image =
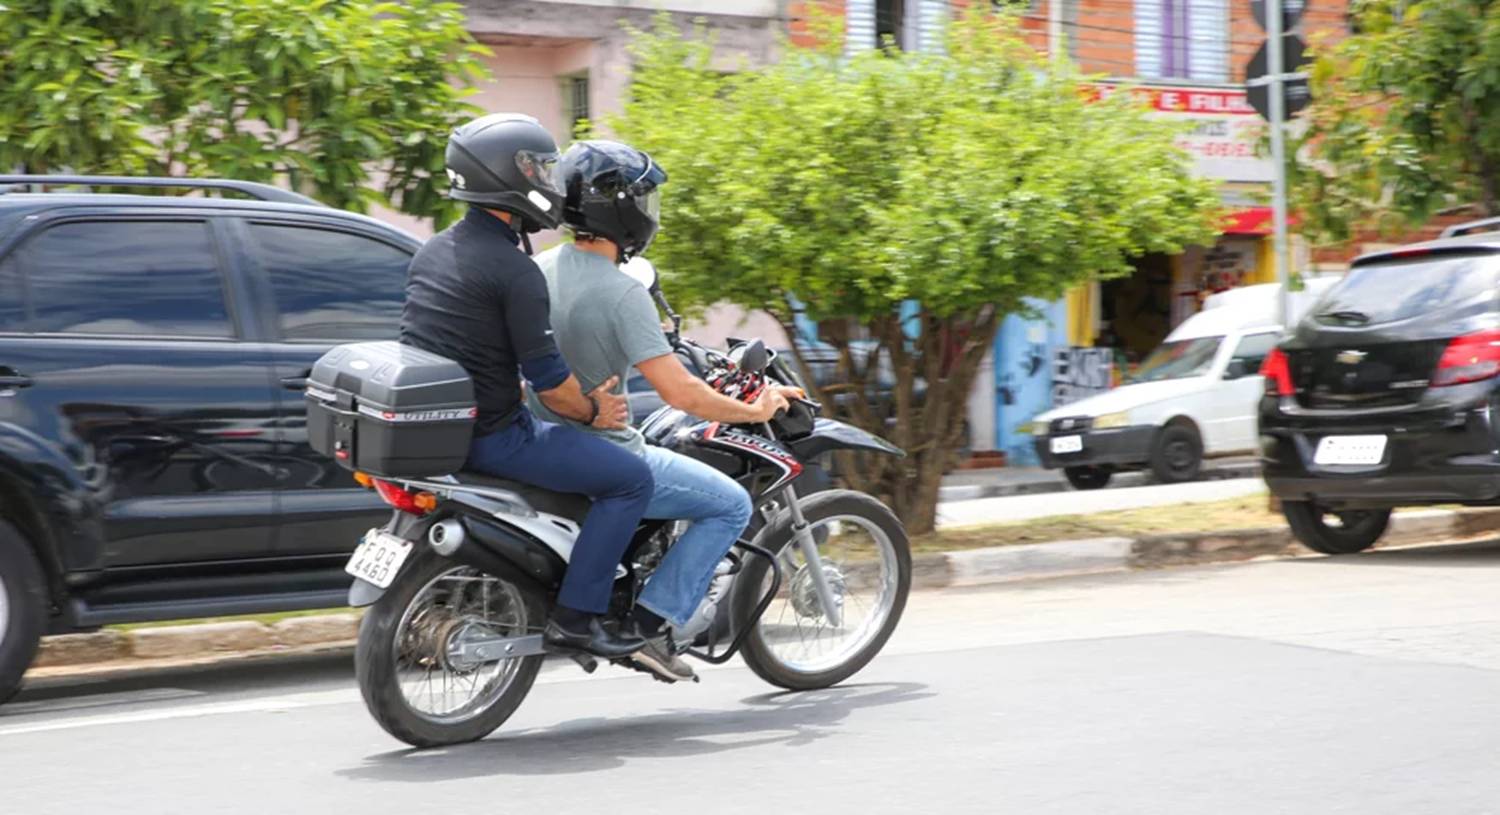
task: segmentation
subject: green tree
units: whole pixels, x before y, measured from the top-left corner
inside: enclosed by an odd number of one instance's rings
[[[462,99],[483,68],[474,56],[485,51],[467,36],[458,4],[423,0],[398,3],[369,3],[356,0],[0,0],[0,168],[11,170],[230,177],[282,183],[338,207],[362,211],[376,203],[421,216],[447,216],[442,152],[451,127],[475,113]]]
[[[1313,103],[1306,116],[1307,126],[1293,170],[1295,203],[1303,218],[1303,229],[1320,242],[1344,242],[1358,229],[1372,227],[1388,231],[1422,223],[1439,210],[1459,204],[1479,204],[1490,215],[1500,214],[1500,3],[1489,0],[1361,0],[1352,9],[1360,33],[1321,50],[1311,71]]]
[[[1123,93],[1100,100],[1070,67],[1050,68],[1022,41],[1011,15],[973,12],[952,24],[944,53],[910,54],[888,49],[843,60],[836,52],[789,48],[780,63],[726,75],[710,66],[710,43],[662,24],[637,42],[636,69],[624,113],[610,124],[621,137],[651,152],[667,170],[662,234],[651,253],[675,299],[695,299],[698,305],[725,300],[774,314],[793,337],[798,312],[819,323],[819,338],[838,354],[837,383],[816,394],[836,415],[892,440],[910,453],[902,460],[874,457],[844,464],[854,486],[883,495],[916,533],[932,529],[940,478],[954,463],[965,434],[965,399],[1003,316],[1028,311],[1027,298],[1055,298],[1090,279],[1127,274],[1131,258],[1149,252],[1175,252],[1212,236],[1216,199],[1210,186],[1190,177],[1184,155],[1172,146],[1173,128],[1150,118]]]

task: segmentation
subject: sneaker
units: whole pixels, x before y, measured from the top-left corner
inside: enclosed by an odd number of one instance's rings
[[[668,637],[659,637],[647,641],[644,647],[632,654],[630,658],[637,664],[648,669],[660,678],[668,682],[687,681],[698,681],[698,677],[690,666],[672,651]]]

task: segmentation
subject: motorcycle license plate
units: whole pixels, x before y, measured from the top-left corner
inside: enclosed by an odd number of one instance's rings
[[[1081,436],[1071,436],[1055,437],[1050,440],[1050,449],[1053,454],[1064,454],[1077,453],[1083,451],[1083,440]]]
[[[1315,451],[1314,462],[1319,465],[1376,465],[1382,463],[1388,438],[1383,435],[1362,435],[1360,436],[1329,436],[1321,439]]]
[[[395,578],[413,546],[411,542],[385,532],[371,529],[366,535],[346,564],[345,571],[351,575],[383,589],[388,588]]]

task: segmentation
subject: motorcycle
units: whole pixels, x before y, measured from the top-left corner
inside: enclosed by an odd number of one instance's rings
[[[589,500],[489,476],[465,472],[441,478],[382,479],[356,472],[356,479],[376,491],[394,510],[389,523],[368,533],[349,561],[351,606],[367,608],[357,636],[356,669],[360,691],[371,715],[392,736],[416,747],[431,747],[479,740],[500,727],[526,699],[546,655],[541,632],[555,598]],[[909,545],[903,526],[886,506],[866,493],[830,488],[805,497],[797,489],[807,463],[833,450],[863,450],[899,456],[903,451],[857,428],[819,416],[817,402],[801,398],[767,424],[735,426],[704,422],[666,405],[653,413],[640,428],[649,442],[705,462],[737,480],[751,495],[759,517],[719,566],[699,610],[685,627],[671,629],[680,653],[716,665],[740,655],[753,672],[773,685],[792,690],[822,689],[850,678],[879,653],[901,618],[912,578]],[[736,343],[724,354],[681,337],[680,324],[650,270],[648,288],[672,320],[669,337],[694,370],[721,393],[751,402],[769,385],[801,386],[790,364],[758,340]],[[683,529],[672,520],[644,520],[618,567],[606,626],[622,626],[646,581]],[[598,661],[585,653],[565,654],[592,673]],[[645,671],[627,658],[619,665]]]

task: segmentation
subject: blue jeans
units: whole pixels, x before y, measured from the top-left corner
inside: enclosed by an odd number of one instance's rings
[[[508,428],[473,439],[466,468],[560,492],[581,493],[592,499],[593,505],[583,522],[557,599],[558,605],[595,614],[607,611],[617,568],[652,497],[652,471],[640,457],[603,438],[538,419],[525,409]]]
[[[686,625],[705,595],[716,567],[748,525],[752,509],[749,495],[741,486],[719,471],[697,460],[657,447],[647,447],[642,456],[651,472],[655,487],[644,515],[649,518],[691,521],[691,525],[668,551],[659,567],[649,579],[637,603],[677,626]]]

